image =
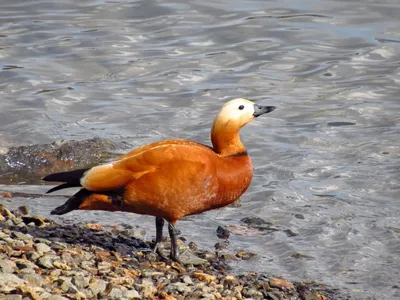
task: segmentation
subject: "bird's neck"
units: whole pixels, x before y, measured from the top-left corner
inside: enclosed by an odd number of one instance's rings
[[[240,128],[239,128],[233,124],[219,123],[221,122],[216,121],[212,127],[211,136],[211,140],[213,145],[214,151],[222,156],[230,156],[245,153],[246,149],[240,139],[239,132]]]

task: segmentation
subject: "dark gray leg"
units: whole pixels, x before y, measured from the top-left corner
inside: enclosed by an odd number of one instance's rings
[[[162,243],[163,233],[164,219],[160,217],[156,217],[156,239],[154,248],[154,252],[164,259],[166,258],[162,252]]]
[[[174,224],[170,223],[168,223],[168,227],[170,238],[171,247],[170,258],[175,261],[179,263],[180,263],[179,257],[179,253],[177,241],[176,230]]]

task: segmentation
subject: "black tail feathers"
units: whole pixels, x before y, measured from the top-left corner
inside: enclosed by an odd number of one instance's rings
[[[55,187],[54,187],[45,193],[49,193],[62,189],[72,187],[77,187],[81,186],[80,181],[80,180],[84,174],[88,169],[79,169],[77,170],[57,173],[51,174],[41,179],[45,181],[50,181],[63,182],[65,183]]]
[[[56,215],[62,215],[74,210],[79,209],[79,208],[82,203],[92,192],[85,189],[81,189],[75,194],[70,198],[67,201],[67,202],[51,211],[51,214]]]

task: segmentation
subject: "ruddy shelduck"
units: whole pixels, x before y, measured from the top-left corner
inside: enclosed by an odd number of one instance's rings
[[[77,209],[86,210],[97,210],[120,211],[151,215],[156,217],[156,241],[154,250],[161,255],[160,246],[162,240],[164,220],[168,221],[168,227],[171,243],[170,258],[179,262],[179,255],[175,227],[175,222],[185,216],[199,213],[228,205],[238,199],[247,190],[253,175],[252,161],[240,139],[239,132],[242,127],[257,117],[274,110],[275,106],[261,106],[242,98],[227,102],[221,109],[214,122],[211,132],[212,147],[188,140],[166,140],[153,143],[137,148],[111,162],[90,168],[48,175],[42,180],[64,182],[64,183],[49,190],[48,193],[65,188],[82,186],[82,188],[63,205],[53,210],[52,214],[61,215]]]

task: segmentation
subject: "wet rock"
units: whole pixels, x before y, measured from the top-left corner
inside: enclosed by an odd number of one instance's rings
[[[202,281],[204,281],[210,283],[210,282],[215,280],[217,278],[213,275],[210,275],[202,272],[198,272],[198,271],[193,273],[193,276]]]
[[[223,226],[218,226],[217,231],[216,229],[217,237],[223,239],[228,239],[230,235],[230,233],[227,227]]]
[[[293,289],[294,287],[294,285],[290,282],[279,278],[273,277],[271,277],[269,281],[269,283],[271,287],[275,287],[281,289]]]
[[[251,216],[253,217],[246,217],[240,220],[242,222],[246,224],[247,224],[248,227],[257,229],[261,231],[277,231],[280,229],[276,227],[270,222],[268,222],[262,219],[262,218]]]
[[[29,207],[28,207],[25,205],[18,207],[18,211],[25,215],[31,214],[30,213]]]
[[[36,226],[40,227],[45,226],[51,223],[48,219],[42,217],[36,216],[24,216],[23,215],[22,220],[25,224],[32,226],[30,227]]]
[[[295,214],[295,216],[294,214],[295,218],[300,219],[305,219],[304,215],[300,214]]]
[[[201,265],[205,263],[206,261],[206,260],[201,258],[198,256],[194,254],[189,250],[184,250],[186,251],[181,252],[180,257],[181,261],[185,264],[197,265]]]
[[[248,260],[254,257],[255,255],[256,257],[256,254],[245,250],[241,250],[236,253],[236,257],[237,257],[243,260]]]
[[[231,275],[226,275],[222,280],[223,287],[226,289],[230,289],[234,286],[238,285],[239,281],[238,280],[235,276]]]
[[[223,242],[219,242],[214,245],[215,249],[218,250],[222,250],[227,249],[227,248],[229,245],[229,240],[224,240]]]
[[[78,141],[65,141],[55,142],[51,144],[22,146],[18,147],[10,147],[6,154],[0,154],[0,173],[11,175],[4,176],[3,180],[10,181],[18,181],[33,182],[47,174],[75,169],[84,168],[103,161],[113,155],[106,150],[116,149],[116,145],[109,141],[104,139],[95,138],[90,140]]]
[[[253,299],[264,299],[264,298],[263,294],[259,291],[253,288],[249,288],[251,289],[244,289],[242,294],[243,294],[244,297],[247,297]]]
[[[284,232],[288,235],[286,236],[292,237],[296,236],[299,234],[295,232],[290,229],[287,229],[282,231]]]
[[[231,224],[227,226],[230,232],[237,235],[242,236],[252,236],[257,235],[260,233],[258,229],[253,228],[249,228],[248,226],[237,224]]]

